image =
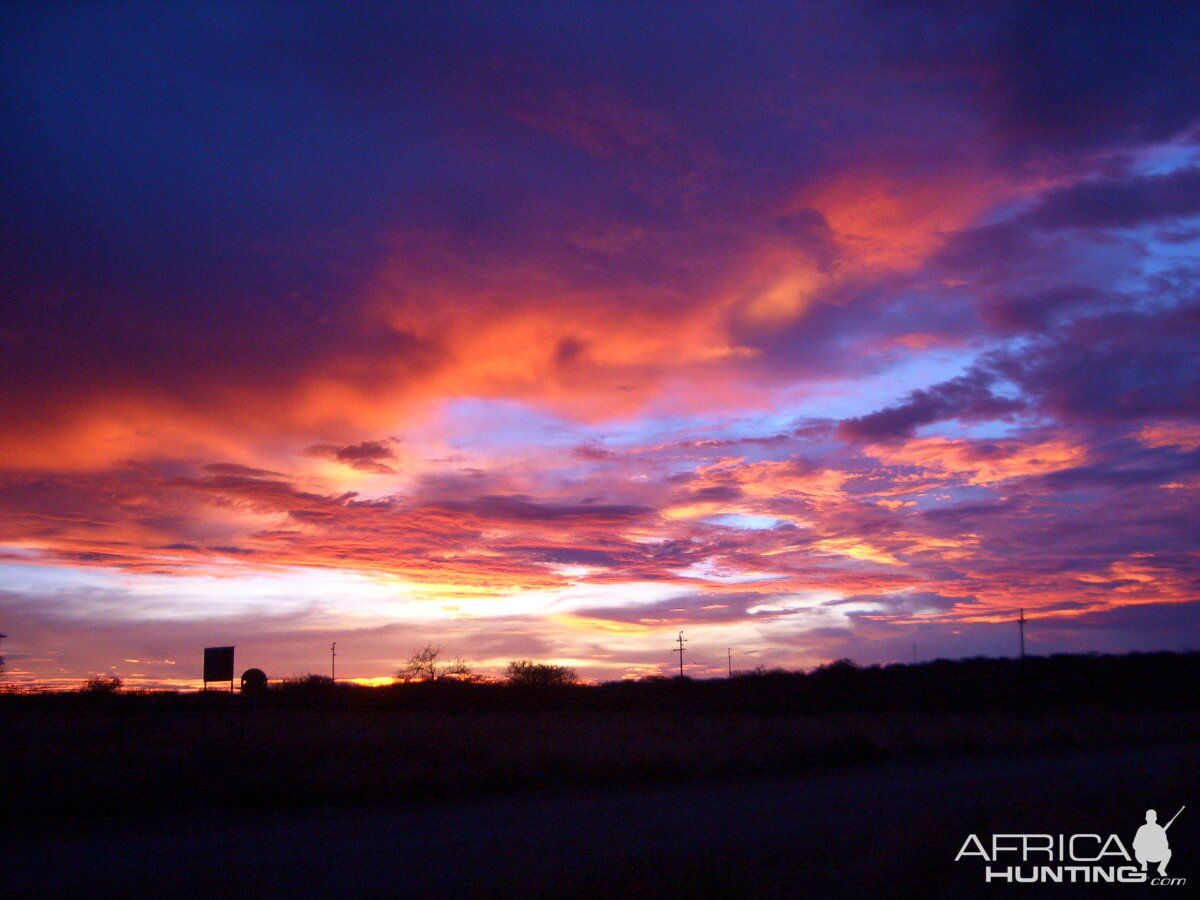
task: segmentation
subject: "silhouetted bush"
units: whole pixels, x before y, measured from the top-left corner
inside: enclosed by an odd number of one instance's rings
[[[396,672],[394,677],[403,682],[435,682],[447,679],[469,679],[472,674],[470,669],[461,656],[456,657],[452,663],[439,662],[444,649],[442,645],[427,644],[424,648],[414,650],[403,667]]]
[[[574,669],[565,666],[535,662],[531,660],[517,660],[509,663],[505,674],[510,685],[540,688],[578,683],[578,676]]]
[[[97,695],[113,694],[121,689],[123,682],[118,676],[95,675],[86,680],[80,688],[82,692]]]

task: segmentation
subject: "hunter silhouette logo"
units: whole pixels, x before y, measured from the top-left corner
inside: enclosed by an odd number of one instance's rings
[[[1150,862],[1158,863],[1158,874],[1163,877],[1167,874],[1166,867],[1171,858],[1171,852],[1166,832],[1186,807],[1181,807],[1174,817],[1164,826],[1157,825],[1157,812],[1152,809],[1146,811],[1145,824],[1139,828],[1133,842],[1134,855],[1142,867],[1145,872]]]
[[[976,858],[987,864],[983,873],[985,882],[1030,883],[1144,883],[1157,886],[1183,886],[1187,879],[1167,876],[1167,866],[1172,857],[1167,831],[1186,807],[1182,807],[1165,825],[1158,825],[1156,810],[1146,810],[1145,820],[1132,840],[1132,855],[1117,834],[1102,835],[1091,833],[1066,835],[1008,833],[991,835],[987,843],[975,834],[969,834],[955,858],[955,863]],[[1157,865],[1157,875],[1148,871],[1151,864]]]

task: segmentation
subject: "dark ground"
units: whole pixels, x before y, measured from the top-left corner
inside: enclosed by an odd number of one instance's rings
[[[972,758],[923,758],[830,769],[796,777],[674,788],[618,788],[536,793],[467,802],[412,804],[393,809],[315,809],[285,813],[188,813],[38,826],[14,833],[0,851],[0,877],[7,897],[450,897],[794,897],[1187,896],[1200,881],[1200,742],[1137,748],[1029,750]],[[1028,886],[1012,890],[984,884],[979,861],[953,861],[967,834],[1013,832],[1118,834],[1127,847],[1148,806],[1170,814],[1186,803],[1188,807],[1170,832],[1174,854],[1170,875],[1188,878],[1189,888],[1122,885]]]
[[[654,679],[626,684],[541,686],[439,682],[364,688],[314,676],[280,683],[259,695],[98,691],[0,694],[0,897],[495,898],[855,898],[1188,896],[1200,880],[1200,653],[963,660],[862,668],[843,660],[806,673],[769,672],[705,681]],[[1188,886],[986,884],[981,860],[953,861],[968,834],[1117,834],[1128,848],[1149,807],[1167,819],[1182,805],[1189,807],[1171,829],[1171,872]]]

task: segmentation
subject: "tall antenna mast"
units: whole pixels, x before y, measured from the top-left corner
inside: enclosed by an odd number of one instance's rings
[[[336,682],[336,641],[331,644],[331,680]]]
[[[684,644],[686,640],[683,635],[683,631],[680,631],[677,639],[678,649],[671,651],[679,654],[679,674],[681,678],[684,676]]]
[[[731,648],[727,648],[727,667],[728,677],[732,679]]]
[[[1023,608],[1021,608],[1019,612],[1019,617],[1020,653],[1020,657],[1023,661],[1025,657],[1025,618]]]

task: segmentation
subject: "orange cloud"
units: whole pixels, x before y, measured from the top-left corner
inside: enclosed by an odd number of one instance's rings
[[[832,468],[808,468],[789,460],[746,463],[742,458],[724,458],[696,469],[697,480],[694,486],[699,488],[724,484],[736,484],[744,494],[757,500],[767,500],[790,494],[827,502],[835,502],[844,498],[843,487],[851,474]]]
[[[1143,427],[1136,435],[1137,439],[1146,446],[1154,448],[1169,447],[1176,447],[1188,452],[1200,450],[1200,424],[1189,422],[1167,422]]]
[[[1062,439],[1054,439],[1038,443],[1024,443],[1016,441],[982,442],[936,437],[912,439],[898,447],[883,445],[869,445],[864,452],[889,463],[908,465],[965,477],[968,484],[979,485],[993,484],[1012,478],[1046,474],[1083,464],[1087,458],[1087,449]]]
[[[813,546],[822,552],[829,554],[849,557],[855,559],[888,565],[901,566],[906,564],[886,551],[866,541],[854,538],[829,538],[816,541]]]
[[[921,264],[952,233],[957,232],[998,203],[1032,194],[1047,185],[1014,183],[961,160],[959,165],[943,165],[934,170],[911,165],[906,159],[900,169],[895,162],[857,160],[855,165],[802,190],[788,209],[793,212],[808,207],[818,210],[830,227],[851,269],[911,271]]]

